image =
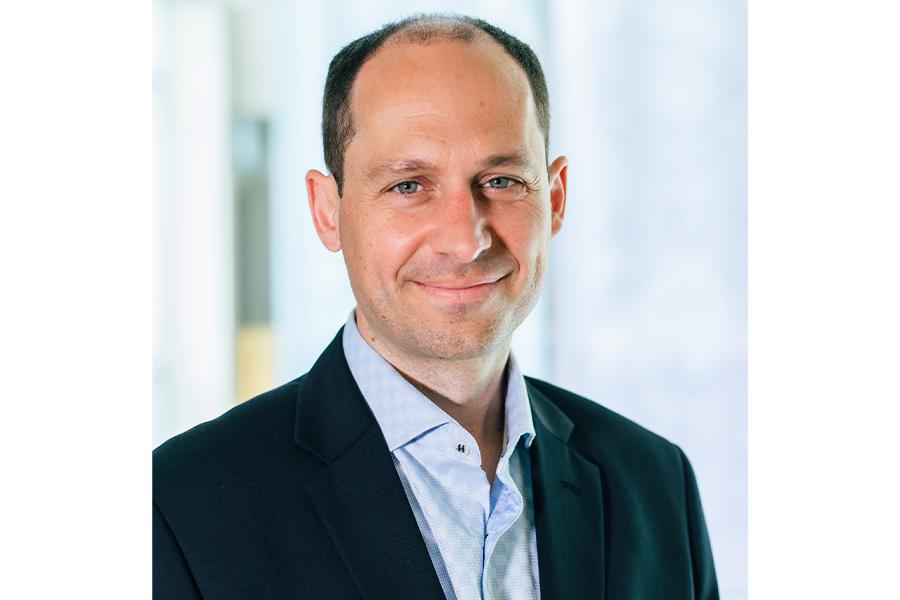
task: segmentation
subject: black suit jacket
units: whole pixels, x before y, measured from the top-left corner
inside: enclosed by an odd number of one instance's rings
[[[339,332],[309,373],[165,442],[153,454],[153,598],[203,599],[443,599],[443,592],[381,431],[347,367]],[[531,451],[540,584],[542,599],[718,599],[713,562],[694,475],[684,454],[673,444],[593,402],[546,383],[526,377],[536,433]]]

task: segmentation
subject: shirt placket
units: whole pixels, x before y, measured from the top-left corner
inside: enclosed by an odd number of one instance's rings
[[[432,448],[453,459],[457,466],[454,470],[458,491],[471,490],[466,499],[458,498],[456,517],[466,524],[463,529],[476,534],[481,548],[481,569],[475,572],[465,569],[466,560],[460,561],[455,548],[438,541],[445,566],[449,573],[455,597],[461,600],[472,598],[471,593],[481,587],[484,565],[483,561],[484,537],[475,532],[484,531],[490,506],[490,490],[481,468],[480,451],[473,437],[463,428],[456,423],[448,423],[437,431],[432,441]],[[446,516],[432,514],[433,506],[424,507],[434,521],[445,520]],[[473,587],[469,587],[464,583],[477,573],[478,575]],[[457,589],[457,584],[464,584],[464,589]],[[474,509],[476,504],[481,510]]]
[[[483,564],[482,587],[482,597],[487,598],[487,584],[491,571],[491,561],[495,549],[500,539],[515,523],[523,513],[523,499],[511,475],[509,461],[514,451],[510,450],[504,454],[499,464],[495,484],[500,486],[498,498],[493,510],[490,514],[486,526]]]

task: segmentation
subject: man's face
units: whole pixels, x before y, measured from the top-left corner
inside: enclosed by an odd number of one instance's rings
[[[555,162],[548,177],[542,132],[538,125],[527,76],[499,45],[492,42],[439,41],[426,46],[398,43],[386,45],[363,66],[354,84],[351,109],[355,132],[344,157],[344,187],[338,215],[338,232],[357,306],[357,322],[364,336],[393,351],[420,358],[468,359],[502,348],[537,301],[546,271],[550,237],[560,228],[565,202],[565,158]]]

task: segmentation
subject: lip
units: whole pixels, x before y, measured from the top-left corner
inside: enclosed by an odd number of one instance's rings
[[[453,280],[420,282],[422,281],[414,281],[418,289],[435,299],[452,303],[466,303],[484,300],[491,296],[502,280],[506,278],[506,274],[498,278],[493,277],[485,279],[465,281]]]

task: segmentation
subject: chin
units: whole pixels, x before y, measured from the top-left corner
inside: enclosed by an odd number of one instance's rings
[[[461,360],[472,359],[484,356],[501,347],[510,337],[513,329],[504,317],[486,320],[467,318],[456,321],[424,325],[411,332],[412,341],[422,355],[435,359],[452,360]]]

